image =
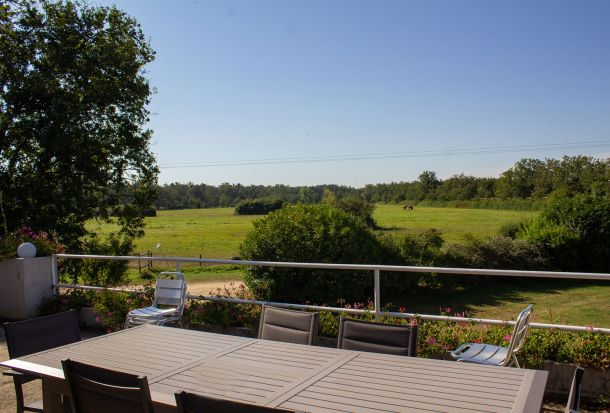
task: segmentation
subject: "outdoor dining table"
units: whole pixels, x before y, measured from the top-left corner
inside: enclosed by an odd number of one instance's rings
[[[42,376],[44,413],[63,412],[60,395],[68,393],[60,362],[67,358],[111,369],[147,376],[156,412],[176,412],[174,393],[184,390],[210,396],[281,408],[313,412],[539,412],[547,376],[546,371],[491,366],[300,345],[168,327],[144,325],[0,363],[5,367]]]

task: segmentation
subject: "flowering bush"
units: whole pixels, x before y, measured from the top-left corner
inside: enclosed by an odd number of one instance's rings
[[[154,288],[150,285],[146,285],[136,293],[109,291],[73,290],[63,291],[51,300],[45,301],[38,311],[42,315],[46,315],[73,309],[79,310],[84,307],[92,307],[95,317],[96,322],[105,328],[107,332],[111,332],[119,330],[123,328],[125,319],[128,312],[134,309],[148,306],[152,304],[154,296]]]
[[[18,230],[0,239],[0,260],[8,259],[17,257],[17,249],[20,244],[26,242],[30,242],[36,246],[37,256],[47,256],[56,253],[60,253],[64,252],[64,246],[55,240],[51,235],[43,231],[34,232],[30,227],[23,227]]]
[[[190,325],[198,323],[212,324],[222,327],[248,327],[253,329],[257,327],[260,314],[260,307],[256,305],[210,301],[199,299],[194,299],[189,301],[185,309],[183,319],[186,324]],[[236,286],[232,283],[227,287],[208,292],[210,296],[223,297],[242,299],[253,299],[252,294],[247,290],[243,284]]]
[[[591,332],[580,333],[555,330],[530,329],[522,350],[517,357],[525,368],[540,368],[546,360],[598,367],[604,369],[610,368],[610,336]],[[441,357],[466,342],[485,343],[507,346],[511,338],[512,326],[491,326],[466,322],[432,321],[417,319],[408,319],[382,315],[380,322],[391,324],[418,324],[418,357]],[[320,318],[320,334],[324,336],[336,337],[338,333],[339,317],[348,315],[326,312],[322,312]],[[342,306],[346,308],[354,308],[367,310],[363,315],[349,315],[349,317],[370,320],[374,319],[373,302]],[[452,308],[441,308],[441,314],[459,317],[470,317],[468,313],[452,313]],[[407,312],[402,307],[399,312]]]
[[[545,360],[570,363],[606,369],[610,369],[610,336],[591,332],[580,333],[555,330],[531,329],[526,338],[524,346],[517,358],[525,368],[541,368]],[[418,324],[418,357],[441,357],[466,342],[485,343],[507,346],[511,338],[512,326],[491,326],[466,322],[432,321],[382,315],[379,321],[388,324]],[[43,315],[85,306],[92,306],[99,322],[110,332],[122,328],[127,312],[133,309],[148,306],[153,301],[154,289],[150,286],[146,286],[137,294],[109,291],[84,291],[74,290],[63,292],[57,297],[45,303],[40,309]],[[239,326],[254,329],[258,326],[260,315],[260,305],[209,301],[201,299],[190,299],[185,309],[183,320],[186,326],[202,323],[225,327]],[[337,337],[340,316],[347,316],[371,321],[375,319],[373,302],[359,303],[349,305],[340,300],[339,304],[346,309],[362,309],[364,313],[357,315],[342,313],[321,312],[319,335],[329,337]],[[252,299],[251,295],[243,285],[236,286],[232,284],[226,289],[218,289],[209,295],[241,299]],[[452,314],[458,317],[470,317],[468,313],[453,313],[451,308],[442,308],[441,313],[447,315]],[[399,312],[407,312],[405,308],[400,308]]]
[[[100,291],[96,292],[92,305],[93,310],[96,315],[96,321],[106,328],[108,332],[116,331],[123,329],[126,317],[128,312],[134,309],[146,307],[152,304],[154,297],[154,289],[151,285],[147,285],[136,294],[131,293],[111,291]]]

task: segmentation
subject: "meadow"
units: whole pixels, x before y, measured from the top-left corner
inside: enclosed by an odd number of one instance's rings
[[[415,293],[407,297],[391,297],[384,294],[383,303],[406,307],[408,311],[437,314],[441,308],[451,307],[454,312],[466,311],[487,318],[511,318],[528,303],[536,303],[536,321],[610,327],[610,286],[606,283],[580,282],[556,280],[529,280],[520,282],[512,280],[494,280],[487,285],[463,291],[434,291],[432,295]],[[147,218],[146,236],[137,241],[137,252],[151,251],[154,256],[171,256],[217,258],[229,258],[239,255],[239,245],[259,216],[235,216],[232,208],[159,211],[157,217]],[[417,207],[412,211],[404,211],[401,205],[377,205],[374,217],[385,233],[404,233],[434,228],[440,231],[446,242],[459,242],[469,235],[483,237],[496,235],[504,225],[530,219],[537,213],[528,211]],[[241,270],[239,266],[182,266],[188,282],[237,281],[241,280]],[[118,229],[113,225],[90,222],[87,227],[103,234]],[[155,271],[174,269],[174,262],[154,262]],[[133,267],[130,273],[131,281],[138,284],[147,281]]]
[[[242,216],[234,215],[234,208],[212,208],[206,209],[172,210],[158,211],[158,216],[146,218],[146,236],[136,241],[136,249],[140,254],[150,251],[156,256],[174,256],[191,257],[226,258],[239,255],[239,245],[252,227],[252,222],[262,216]],[[496,235],[503,225],[523,221],[535,216],[535,212],[498,210],[417,207],[412,211],[404,211],[401,205],[393,205],[379,204],[375,210],[374,217],[385,233],[399,233],[419,231],[434,228],[440,231],[445,241],[460,242],[468,234],[479,237]],[[118,230],[117,225],[89,222],[86,228],[103,234]]]

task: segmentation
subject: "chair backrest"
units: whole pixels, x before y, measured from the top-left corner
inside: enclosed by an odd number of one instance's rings
[[[153,407],[148,384],[146,377],[101,368],[69,360],[62,361],[65,378],[69,386],[71,394],[72,412],[77,413],[106,413],[110,412],[153,413]]]
[[[179,272],[160,272],[156,281],[154,304],[155,306],[160,305],[173,306],[182,311],[185,304],[187,288],[185,279],[183,274]]]
[[[584,369],[580,367],[576,367],[573,378],[566,408],[564,413],[576,413],[580,411],[580,389],[583,376],[584,372]]]
[[[75,310],[69,311],[47,316],[16,322],[5,323],[4,327],[9,355],[10,358],[15,358],[46,350],[80,341],[81,337],[78,322],[78,316]]]
[[[338,336],[337,348],[350,350],[354,350],[388,354],[410,356],[416,357],[417,347],[417,326],[395,325],[390,325],[368,322],[341,317]]]
[[[319,313],[292,310],[267,306],[263,305],[259,325],[258,338],[268,340],[313,345],[317,334],[319,319]]]
[[[178,409],[178,413],[281,413],[297,413],[293,411],[267,407],[232,401],[208,397],[190,393],[184,391],[175,394],[176,402]]]
[[[533,304],[530,304],[520,313],[516,321],[511,338],[509,343],[506,357],[508,358],[512,357],[512,354],[516,354],[520,351],[523,346],[529,325],[533,310]]]

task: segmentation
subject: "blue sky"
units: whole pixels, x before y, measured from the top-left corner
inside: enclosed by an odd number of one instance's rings
[[[434,170],[441,179],[459,173],[478,176],[497,176],[522,157],[546,158],[582,154],[608,158],[610,149],[610,0],[570,1],[460,1],[258,0],[235,1],[103,0],[98,4],[114,4],[138,20],[157,54],[155,62],[148,67],[148,75],[157,91],[151,104],[154,152],[161,167],[160,183],[172,182],[312,185],[337,184],[360,186],[370,183],[415,180],[422,170]]]

